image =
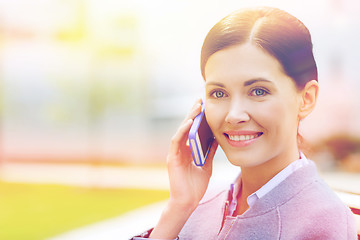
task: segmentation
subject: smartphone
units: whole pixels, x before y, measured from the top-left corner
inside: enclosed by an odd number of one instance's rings
[[[203,103],[202,106],[201,113],[195,117],[193,123],[189,132],[189,143],[192,155],[195,165],[199,166],[203,166],[206,160],[214,138],[213,134],[206,120],[205,111],[205,107]]]

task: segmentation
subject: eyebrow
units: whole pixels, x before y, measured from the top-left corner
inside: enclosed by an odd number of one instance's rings
[[[225,85],[221,83],[217,82],[206,82],[206,85],[213,85],[218,86],[224,88],[225,88]]]
[[[244,86],[249,86],[255,83],[260,82],[264,82],[271,83],[273,82],[264,78],[257,78],[255,79],[251,79],[244,82]],[[225,88],[225,85],[219,82],[207,82],[206,85],[215,85],[220,87]]]
[[[263,82],[272,83],[271,81],[263,78],[258,78],[254,79],[248,80],[244,82],[244,86],[248,86],[258,82]]]

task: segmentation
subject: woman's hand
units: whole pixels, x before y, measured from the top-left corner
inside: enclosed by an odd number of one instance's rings
[[[201,111],[201,99],[198,99],[176,132],[171,141],[169,152],[167,158],[167,162],[170,185],[170,198],[168,204],[163,213],[157,225],[151,234],[150,238],[165,239],[175,239],[188,219],[199,203],[205,192],[208,186],[210,178],[212,174],[212,163],[214,155],[218,145],[215,139],[213,142],[211,148],[204,166],[200,167],[196,166],[193,162],[191,151],[189,146],[187,143],[189,132],[194,119]]]
[[[189,132],[194,119],[201,111],[201,99],[198,99],[180,126],[176,133],[172,138],[168,156],[167,157],[167,162],[170,185],[170,203],[182,208],[193,211],[201,200],[207,188],[212,172],[212,162],[217,146],[216,140],[214,140],[207,159],[204,166],[200,167],[196,166],[193,162],[191,151],[189,146],[187,143]]]

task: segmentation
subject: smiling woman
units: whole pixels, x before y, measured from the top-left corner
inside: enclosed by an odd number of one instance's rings
[[[205,113],[207,121],[215,137],[208,159],[202,169],[193,164],[189,148],[186,144],[188,133],[194,118],[200,111],[201,100],[196,103],[173,138],[167,159],[170,182],[170,199],[156,227],[148,233],[134,239],[145,237],[156,239],[346,239],[357,239],[354,217],[349,209],[331,190],[319,176],[314,163],[305,157],[298,145],[298,130],[300,121],[309,115],[315,107],[318,93],[317,69],[312,50],[311,36],[308,30],[298,19],[279,9],[265,7],[238,11],[224,18],[211,29],[204,42],[201,57],[201,70],[206,84]],[[231,186],[209,197],[204,197],[212,171],[212,161],[218,144],[222,147],[230,163],[241,169],[239,176]]]
[[[262,161],[273,160],[269,166],[277,168],[282,168],[287,165],[291,159],[296,159],[299,155],[296,139],[299,114],[298,110],[300,106],[302,95],[290,77],[285,74],[279,62],[273,57],[252,44],[247,43],[226,48],[213,54],[209,59],[205,67],[206,83],[206,114],[208,122],[218,142],[224,150],[230,162],[238,166],[242,166],[242,172],[245,173],[245,167],[257,166]],[[225,94],[220,98],[213,95],[213,91],[221,91]],[[279,153],[288,154],[283,158],[289,161],[276,158]],[[215,82],[222,84],[223,88],[213,87]],[[317,88],[316,81],[312,82],[315,95]],[[273,170],[262,176],[269,176],[267,180],[271,177]],[[289,149],[286,153],[282,149]]]

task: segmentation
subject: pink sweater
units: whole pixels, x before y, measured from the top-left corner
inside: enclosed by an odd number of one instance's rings
[[[227,206],[232,194],[230,190],[224,190],[213,196],[202,201],[185,224],[179,235],[179,240],[212,240],[219,239],[236,240],[240,239],[253,240],[273,240],[277,239],[292,240],[318,239],[335,240],[356,240],[357,236],[354,216],[350,210],[324,182],[318,175],[315,164],[311,161],[308,165],[301,168],[295,171],[278,185],[254,203],[244,214],[235,217],[226,215]],[[135,240],[146,239],[151,230],[139,236],[131,238]]]
[[[351,211],[319,177],[316,170],[315,164],[312,161],[309,165],[297,170],[272,190],[263,197],[258,200],[254,205],[243,214],[237,217],[225,216],[226,202],[229,196],[229,191],[222,191],[215,196],[201,203],[188,220],[179,235],[181,240],[190,239],[287,239],[332,239],[336,240],[349,239],[357,239],[355,221]]]

